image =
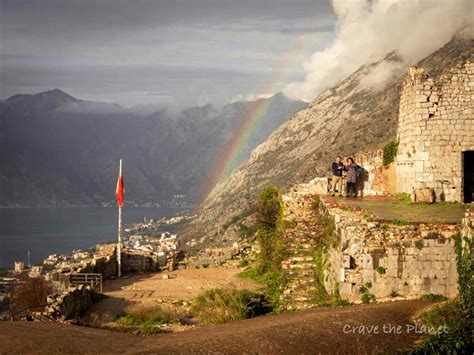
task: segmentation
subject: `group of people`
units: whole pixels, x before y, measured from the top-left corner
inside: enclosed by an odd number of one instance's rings
[[[343,164],[341,156],[337,156],[335,160],[332,164],[332,181],[331,192],[332,196],[342,196],[343,176],[343,172],[346,172],[345,176],[346,184],[346,197],[357,197],[357,191],[356,187],[357,179],[360,174],[360,168],[355,162],[353,158],[347,158],[347,164]]]

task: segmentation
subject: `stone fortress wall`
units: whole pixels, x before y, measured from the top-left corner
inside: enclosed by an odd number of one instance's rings
[[[360,301],[359,287],[369,282],[373,286],[369,291],[378,298],[384,299],[398,297],[413,298],[430,293],[454,297],[457,292],[456,258],[453,235],[459,232],[459,227],[455,225],[429,224],[418,224],[401,226],[368,220],[363,214],[324,204],[326,211],[334,220],[335,232],[339,241],[338,245],[329,249],[327,253],[325,276],[325,287],[332,295],[337,285],[341,297],[353,301]]]
[[[396,160],[397,180],[397,192],[411,193],[416,189],[425,187],[434,189],[437,201],[463,202],[462,169],[462,151],[474,150],[474,63],[467,61],[458,64],[435,81],[426,74],[422,68],[410,68],[404,80],[401,95],[398,134],[399,146]]]

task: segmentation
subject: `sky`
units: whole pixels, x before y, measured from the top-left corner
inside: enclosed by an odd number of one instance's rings
[[[290,82],[304,80],[305,72],[304,63],[310,59],[312,54],[329,46],[335,38],[337,17],[329,0],[99,0],[0,0],[0,99],[19,93],[35,93],[56,88],[82,99],[117,103],[124,106],[151,105],[174,102],[184,107],[211,103],[215,104],[273,94]]]

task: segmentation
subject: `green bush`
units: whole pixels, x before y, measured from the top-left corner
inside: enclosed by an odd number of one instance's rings
[[[423,247],[423,242],[422,240],[418,240],[416,241],[415,242],[415,246],[418,250],[422,250],[424,246]]]
[[[371,282],[367,282],[359,288],[360,293],[362,294],[361,299],[362,303],[367,304],[367,303],[376,302],[376,296],[369,292],[372,287],[372,283]]]
[[[380,266],[376,268],[376,272],[377,272],[382,275],[383,274],[387,273],[386,272],[386,268],[382,266]]]
[[[385,145],[383,149],[383,165],[388,165],[394,161],[397,154],[398,148],[398,141],[392,141]]]
[[[284,285],[286,281],[281,270],[281,263],[287,255],[283,241],[283,234],[285,227],[283,220],[283,203],[281,193],[276,187],[270,186],[265,189],[259,196],[259,203],[257,209],[257,238],[260,248],[260,252],[257,257],[256,264],[248,273],[242,273],[241,276],[247,276],[261,283],[265,286],[265,292],[269,301],[277,311],[279,307],[280,297]]]
[[[249,264],[249,260],[244,258],[242,258],[239,263],[240,267],[247,267]]]
[[[413,350],[411,354],[472,354],[472,323],[469,322],[469,317],[467,313],[463,308],[461,303],[456,299],[439,306],[437,306],[430,310],[420,314],[420,318],[424,326],[436,329],[442,329],[442,331],[426,337],[423,341],[422,345]]]
[[[193,316],[197,317],[200,323],[204,325],[221,323],[250,318],[268,313],[271,309],[266,302],[264,296],[247,290],[229,289],[211,289],[205,291],[193,299],[190,311]]]
[[[258,224],[260,228],[277,229],[281,224],[283,217],[283,203],[281,195],[279,189],[273,186],[269,186],[259,195],[259,204],[257,210],[258,213],[257,218]]]

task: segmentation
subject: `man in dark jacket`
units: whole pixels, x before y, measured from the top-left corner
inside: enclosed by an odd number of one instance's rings
[[[335,161],[332,164],[332,181],[331,192],[332,196],[336,196],[336,189],[337,191],[337,196],[341,196],[342,194],[342,184],[343,182],[342,173],[344,169],[344,165],[341,161],[341,157],[337,156]]]

